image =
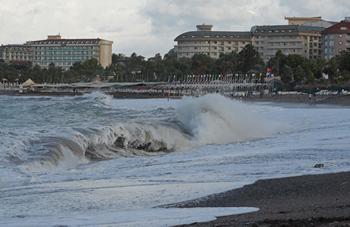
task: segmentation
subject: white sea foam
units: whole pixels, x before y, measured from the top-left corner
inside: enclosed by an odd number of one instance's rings
[[[101,104],[107,106],[111,106],[113,100],[113,96],[109,95],[106,94],[99,91],[95,91],[87,94],[85,94],[81,97],[84,98],[89,99],[95,101],[97,104]]]
[[[153,209],[105,212],[104,213],[98,212],[86,214],[82,214],[73,218],[61,216],[57,217],[45,217],[40,216],[34,217],[22,217],[20,225],[18,222],[18,218],[15,218],[0,220],[0,225],[9,226],[66,226],[64,225],[73,226],[82,226],[86,225],[101,226],[137,227],[142,226],[148,226],[159,227],[189,224],[197,222],[206,222],[214,220],[219,216],[223,216],[249,213],[258,211],[258,208],[240,207],[235,208],[233,207],[218,207],[216,208],[185,208],[181,209],[177,208],[171,208],[167,209],[161,208]]]
[[[278,131],[277,125],[262,118],[259,115],[253,107],[239,101],[229,99],[219,95],[209,95],[198,98],[186,98],[177,110],[177,117],[183,124],[186,129],[192,132],[198,145],[215,144],[223,144],[239,142],[254,139],[267,137]]]
[[[68,138],[49,138],[49,140],[45,140],[45,147],[49,147],[43,162],[42,158],[39,163],[42,164],[48,162],[50,166],[60,164],[61,161],[69,160],[70,164],[64,163],[64,166],[71,166],[72,160],[76,160],[76,158],[72,158],[72,154],[78,157],[85,163],[86,158],[96,160],[105,159],[109,159],[122,156],[141,155],[152,155],[166,152],[186,150],[196,147],[211,144],[225,144],[241,142],[270,136],[278,131],[278,127],[274,124],[263,119],[259,115],[255,107],[218,95],[207,95],[199,98],[185,98],[179,102],[176,108],[176,113],[173,118],[165,120],[154,120],[146,122],[128,121],[130,122],[119,122],[115,123],[110,126],[103,126],[93,129],[80,129]],[[99,93],[94,93],[85,96],[85,97],[109,102],[110,97]],[[35,161],[35,167],[39,162]],[[82,162],[76,162],[77,165]]]

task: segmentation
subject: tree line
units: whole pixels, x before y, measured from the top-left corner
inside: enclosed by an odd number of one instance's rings
[[[294,54],[288,55],[284,55],[281,51],[277,51],[274,57],[268,61],[267,66],[271,68],[274,75],[280,76],[283,82],[290,87],[295,87],[296,85],[315,84],[328,84],[339,85],[344,84],[350,81],[350,51],[344,51],[335,57],[327,61],[324,59],[308,59],[302,56]]]
[[[260,55],[252,45],[248,44],[238,53],[233,52],[226,54],[221,54],[217,60],[203,54],[197,54],[190,58],[177,58],[176,53],[171,51],[163,57],[159,54],[147,59],[144,57],[135,53],[130,56],[126,56],[121,54],[113,54],[111,66],[104,69],[99,65],[97,59],[91,59],[84,62],[77,62],[68,70],[63,70],[59,67],[51,63],[46,69],[30,63],[8,63],[0,62],[0,79],[6,79],[13,82],[16,81],[23,82],[30,78],[37,83],[56,83],[89,82],[94,81],[98,74],[102,79],[116,82],[155,81],[184,80],[187,75],[200,75],[209,74],[213,75],[242,74],[254,74],[259,75],[263,79],[266,73],[266,69],[269,68],[274,76],[279,76],[286,86],[293,87],[300,85],[318,83],[328,83],[339,84],[344,83],[350,80],[350,51],[344,51],[338,56],[328,61],[321,59],[307,59],[299,55],[284,55],[281,51],[277,51],[276,55],[265,64]],[[328,75],[328,81],[324,76]]]
[[[65,83],[80,82],[82,81],[87,82],[92,81],[96,79],[96,75],[103,75],[105,70],[97,63],[99,62],[95,59],[91,59],[84,62],[78,62],[73,65],[69,70],[64,70],[60,67],[51,64],[46,68],[42,68],[37,65],[34,65],[30,62],[13,62],[8,64],[4,62],[0,62],[0,80],[12,82],[17,82],[22,83],[28,79],[31,79],[37,83]]]

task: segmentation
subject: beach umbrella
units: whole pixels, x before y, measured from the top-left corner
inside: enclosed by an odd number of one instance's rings
[[[22,86],[25,87],[30,87],[34,85],[35,85],[34,81],[33,81],[30,79],[29,79],[23,83]]]

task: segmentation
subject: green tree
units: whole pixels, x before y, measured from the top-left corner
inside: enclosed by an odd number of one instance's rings
[[[305,74],[306,78],[306,82],[310,84],[314,83],[315,81],[315,77],[313,72],[311,71],[313,70],[308,69]]]
[[[322,74],[324,69],[326,65],[326,61],[323,59],[317,59],[313,60],[310,60],[311,70],[315,78],[315,79],[320,80],[322,78]]]
[[[294,69],[294,81],[298,84],[299,84],[303,81],[305,74],[305,72],[302,66],[300,65],[298,66]]]
[[[275,55],[275,56],[270,59],[267,64],[268,66],[268,67],[272,68],[272,73],[277,76],[281,76],[282,77],[284,75],[281,75],[282,70],[287,64],[287,56],[283,54],[281,50],[278,50]],[[291,82],[290,80],[289,82]]]
[[[56,67],[55,64],[51,63],[48,67],[47,72],[46,70],[47,76],[47,82],[52,83],[59,83],[64,82],[62,77],[63,75],[62,68],[60,67]]]
[[[331,82],[336,82],[336,81],[338,78],[339,73],[338,72],[338,66],[337,62],[335,58],[333,58],[329,60],[324,70],[324,71],[327,75],[328,73],[329,79]]]
[[[99,75],[101,76],[103,72],[103,70],[102,66],[98,63],[97,59],[94,58],[81,63],[80,73],[84,81],[91,81],[95,80],[97,75]]]
[[[257,68],[261,68],[262,65],[264,65],[264,63],[259,54],[257,50],[250,44],[249,44],[245,46],[239,54],[239,70],[243,73],[248,73],[248,71],[252,70],[256,70]]]
[[[217,59],[215,63],[216,67],[216,73],[219,73],[224,75],[227,74],[232,74],[237,72],[239,67],[239,56],[237,53],[233,52],[232,52],[228,54],[220,54],[219,58]]]
[[[208,55],[202,54],[196,54],[192,57],[191,61],[192,60],[191,68],[193,73],[198,75],[203,74],[209,74],[212,72],[214,65],[214,60],[210,57]]]
[[[286,57],[285,65],[286,64],[292,68],[297,68],[298,66],[302,66],[304,69],[304,66],[307,61],[307,59],[300,55],[292,54],[291,54]]]
[[[342,72],[346,71],[350,71],[350,50],[346,51],[343,51],[337,56],[335,60],[336,60],[338,66],[340,71]]]
[[[22,78],[21,77],[21,82],[23,82],[27,80],[27,79],[31,79],[35,82],[37,83],[41,83],[44,82],[45,78],[45,74],[44,76],[43,71],[38,65],[35,65],[35,66],[31,68],[29,72]]]
[[[280,72],[281,79],[284,83],[289,84],[293,81],[294,75],[293,71],[291,67],[287,65],[286,66],[285,64],[281,70],[281,74]]]

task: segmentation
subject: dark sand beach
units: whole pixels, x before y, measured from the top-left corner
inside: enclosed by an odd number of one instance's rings
[[[194,223],[187,226],[350,226],[350,171],[341,173],[318,175],[310,175],[277,179],[260,180],[252,184],[238,189],[196,200],[177,204],[176,207],[256,207],[261,209],[257,212],[239,215],[220,217],[215,221],[204,223]]]
[[[260,102],[268,102],[289,103],[296,103],[317,104],[336,105],[349,106],[350,104],[350,95],[332,95],[316,96],[312,96],[311,98],[306,94],[302,94],[304,95],[284,95],[262,96],[258,96],[244,97],[241,99],[245,101]]]
[[[334,95],[312,96],[311,98],[306,93],[301,95],[272,95],[258,96],[236,97],[231,97],[234,99],[251,102],[265,102],[288,103],[313,104],[340,105],[338,106],[350,106],[350,95]],[[170,96],[166,93],[156,93],[148,92],[144,93],[132,92],[106,92],[106,94],[111,95],[115,98],[120,99],[137,99],[160,98],[167,98],[178,99],[182,97],[178,95]],[[33,92],[19,93],[15,91],[0,91],[0,95],[23,96],[76,96],[83,95],[84,92],[63,91],[47,92]]]

